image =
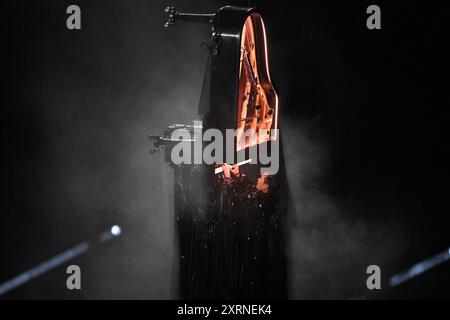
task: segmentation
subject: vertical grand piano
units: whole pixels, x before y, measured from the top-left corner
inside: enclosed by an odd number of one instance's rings
[[[249,150],[265,144],[270,149],[280,141],[278,110],[278,97],[270,78],[266,30],[261,14],[256,8],[226,6],[211,14],[180,13],[173,7],[167,7],[165,11],[168,16],[167,28],[181,21],[204,23],[210,28],[210,40],[203,45],[209,52],[199,104],[198,121],[194,124],[182,124],[170,125],[162,136],[150,135],[154,145],[152,152],[165,148],[166,161],[174,168],[174,208],[178,249],[176,258],[178,297],[186,299],[216,299],[269,298],[282,299],[287,297],[286,280],[286,237],[284,226],[288,200],[288,193],[281,149],[279,171],[275,174],[261,174],[261,163],[249,160]],[[234,162],[207,164],[174,164],[171,160],[171,152],[179,140],[171,138],[174,130],[183,129],[192,133],[197,130],[206,130],[211,128],[217,129],[224,133],[228,129],[238,129],[234,147]],[[255,129],[256,135],[248,137],[240,135],[247,129]],[[236,160],[240,156],[247,160],[240,163]]]

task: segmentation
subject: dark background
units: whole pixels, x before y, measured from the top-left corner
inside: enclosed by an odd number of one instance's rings
[[[179,24],[167,30],[163,28],[165,4],[174,4],[181,10],[196,12],[213,12],[225,4],[247,5],[249,1],[123,1],[119,0],[85,1],[18,1],[1,3],[5,28],[1,30],[5,100],[2,104],[2,157],[3,203],[0,222],[0,283],[80,242],[96,236],[114,224],[122,225],[124,235],[7,294],[1,298],[167,299],[171,297],[172,257],[174,249],[171,200],[172,173],[160,154],[149,155],[148,134],[162,131],[167,124],[190,122],[195,116],[207,54],[199,45],[208,39],[207,27],[201,25]],[[280,97],[281,125],[290,187],[295,203],[295,213],[291,214],[289,231],[290,287],[291,298],[448,298],[449,264],[445,264],[393,290],[386,286],[390,276],[449,247],[448,217],[448,118],[449,95],[447,42],[448,10],[444,2],[374,2],[288,1],[250,1],[263,12],[268,34],[271,75]],[[382,268],[383,289],[375,293],[365,289],[366,267],[375,263]],[[65,286],[65,267],[72,263],[80,265],[82,272],[82,291],[68,291]],[[71,4],[80,5],[82,13],[82,31],[69,31],[66,27],[66,7]],[[382,14],[382,30],[367,30],[365,9],[371,4],[380,5]]]

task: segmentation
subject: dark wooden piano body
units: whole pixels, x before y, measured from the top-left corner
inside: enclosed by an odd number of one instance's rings
[[[178,246],[175,260],[177,297],[191,299],[286,298],[286,242],[283,222],[286,216],[287,190],[281,151],[280,172],[271,178],[271,188],[269,192],[259,192],[256,181],[259,174],[259,165],[249,165],[240,169],[243,174],[226,180],[222,175],[214,175],[214,166],[202,165],[174,165],[174,208]],[[270,143],[280,138],[278,132],[270,129],[278,129],[278,97],[270,79],[265,28],[261,15],[255,8],[245,8],[226,6],[211,14],[191,14],[179,13],[172,6],[165,9],[169,17],[166,27],[180,20],[208,23],[211,31],[211,38],[207,45],[210,54],[207,63],[199,106],[199,115],[203,122],[203,129],[216,128],[223,132],[227,129],[248,128],[260,129],[256,139],[236,144],[235,153],[242,152],[263,142]],[[171,146],[169,129],[165,137],[153,136],[156,150],[162,146],[166,146],[166,155],[170,153]]]

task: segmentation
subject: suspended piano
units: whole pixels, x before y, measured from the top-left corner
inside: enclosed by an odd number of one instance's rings
[[[174,207],[177,241],[176,271],[178,297],[191,299],[286,298],[286,243],[284,227],[288,194],[281,150],[280,155],[280,169],[274,174],[264,174],[261,169],[262,163],[249,158],[252,149],[264,145],[271,149],[280,142],[278,97],[270,77],[268,47],[265,25],[260,12],[255,8],[226,6],[211,14],[179,13],[174,6],[165,9],[168,19],[165,26],[169,27],[182,22],[194,22],[203,23],[210,29],[210,38],[203,45],[209,52],[199,102],[197,122],[193,124],[176,124],[168,126],[163,135],[152,135],[153,147],[152,152],[164,149],[166,161],[174,168]],[[173,138],[173,131],[183,129],[195,136],[194,132],[215,129],[226,135],[226,131],[232,129],[236,132],[233,148],[233,161],[210,164],[174,164],[171,157],[173,149],[181,140]],[[247,137],[246,130],[252,130],[256,133]],[[195,143],[195,137],[188,142]]]

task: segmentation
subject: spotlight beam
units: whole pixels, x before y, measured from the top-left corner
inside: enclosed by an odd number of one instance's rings
[[[28,270],[1,284],[0,285],[0,296],[20,286],[45,273],[70,260],[88,251],[92,246],[91,242],[86,241],[75,245],[75,246]],[[107,231],[102,233],[98,239],[98,242],[102,243],[116,237],[120,236],[122,232],[121,227],[114,225]]]
[[[428,259],[422,261],[414,265],[407,270],[401,273],[395,275],[390,278],[389,285],[390,287],[394,287],[399,285],[413,278],[446,261],[450,259],[450,247],[448,249]]]

